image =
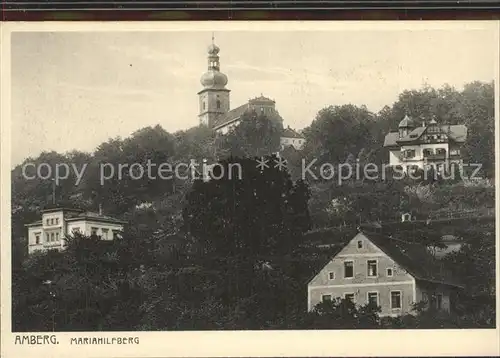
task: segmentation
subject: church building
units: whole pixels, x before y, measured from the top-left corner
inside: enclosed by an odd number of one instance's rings
[[[238,125],[243,115],[249,111],[253,111],[264,114],[270,120],[276,121],[283,128],[283,119],[276,109],[274,100],[263,96],[262,94],[258,97],[251,99],[246,103],[230,110],[230,90],[226,88],[228,81],[228,77],[220,71],[219,47],[215,45],[212,37],[212,43],[208,48],[208,69],[202,76],[200,81],[203,87],[198,93],[199,101],[199,120],[201,125],[205,125],[221,134],[226,134],[232,129]],[[288,126],[283,132],[280,140],[282,149],[288,146],[291,146],[298,150],[302,149],[306,139],[300,134]]]

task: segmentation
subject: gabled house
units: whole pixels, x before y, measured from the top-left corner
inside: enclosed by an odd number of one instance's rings
[[[439,171],[443,169],[448,165],[455,164],[459,166],[463,164],[461,149],[467,138],[467,127],[463,125],[440,125],[434,119],[427,123],[421,123],[421,125],[408,116],[405,116],[398,125],[398,131],[391,132],[386,135],[383,146],[389,150],[389,166],[401,166],[406,172],[408,168],[417,169],[415,168],[423,169],[432,168]]]
[[[126,222],[122,220],[104,215],[101,211],[97,213],[78,209],[60,207],[43,210],[41,220],[25,225],[28,230],[28,253],[30,254],[36,251],[43,251],[56,249],[61,251],[65,246],[65,237],[73,235],[77,233],[87,236],[96,236],[103,240],[112,240],[120,235]]]
[[[305,137],[293,129],[288,126],[288,127],[284,129],[282,134],[280,140],[281,149],[283,150],[287,147],[290,146],[296,149],[297,150],[301,150],[303,147],[305,143]]]
[[[332,258],[308,283],[308,311],[313,310],[316,305],[323,301],[337,299],[351,299],[357,305],[363,305],[372,302],[381,307],[380,316],[396,316],[414,313],[413,304],[423,302],[428,307],[432,307],[438,310],[449,311],[452,306],[455,294],[462,286],[455,281],[444,267],[442,263],[433,256],[424,245],[411,243],[374,232],[360,231],[344,246],[335,254]]]

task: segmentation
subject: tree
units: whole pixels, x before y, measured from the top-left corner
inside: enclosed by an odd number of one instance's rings
[[[228,156],[248,158],[259,157],[269,155],[278,151],[280,147],[280,137],[283,129],[281,123],[270,119],[265,114],[257,114],[256,111],[247,111],[242,116],[238,125],[231,130],[228,134],[219,137],[217,144],[220,157]]]
[[[279,159],[275,156],[266,157],[269,167],[259,169],[257,160],[231,158],[220,163],[219,168],[222,172],[221,178],[208,181],[196,181],[187,197],[187,202],[183,214],[185,226],[193,236],[205,243],[208,250],[213,250],[222,255],[259,255],[282,252],[288,252],[292,250],[300,236],[310,225],[307,204],[309,193],[306,185],[302,182],[292,183],[286,170],[274,169],[274,162]],[[242,176],[236,176],[235,168],[240,168],[239,172]],[[215,176],[221,175],[220,170]]]
[[[369,150],[376,148],[375,139],[372,134],[372,126],[374,123],[374,115],[367,110],[366,107],[357,107],[353,105],[345,105],[341,106],[330,106],[320,110],[311,125],[303,130],[306,140],[306,144],[304,150],[304,156],[310,160],[315,159],[320,163],[328,162],[333,164],[345,162],[348,156],[353,153],[359,153],[362,149]]]

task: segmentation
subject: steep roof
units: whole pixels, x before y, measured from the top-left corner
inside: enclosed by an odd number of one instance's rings
[[[404,138],[399,138],[399,132],[392,132],[388,133],[385,137],[384,143],[384,147],[388,147],[399,146],[403,143],[418,141],[424,132],[427,127],[417,127],[409,133]],[[456,142],[461,143],[465,142],[467,137],[467,127],[464,125],[441,125],[440,127],[443,132],[447,134],[450,138]]]
[[[397,142],[412,142],[418,140],[422,135],[425,131],[426,127],[418,127],[409,132],[405,137],[399,138],[398,137]]]
[[[249,108],[249,104],[247,103],[233,109],[228,112],[217,117],[214,122],[213,126],[215,129],[231,122],[240,118]]]
[[[290,127],[286,127],[288,128],[284,129],[282,134],[281,137],[292,138],[304,139],[304,136],[303,136],[291,128]]]
[[[399,132],[390,132],[385,136],[384,143],[384,147],[398,146],[397,141],[399,138]]]
[[[417,280],[454,286],[462,287],[451,275],[442,262],[431,255],[425,246],[417,243],[412,243],[390,236],[386,236],[378,233],[362,230],[361,233]]]
[[[414,127],[415,125],[414,121],[407,115],[400,122],[398,127],[401,128],[403,128]]]

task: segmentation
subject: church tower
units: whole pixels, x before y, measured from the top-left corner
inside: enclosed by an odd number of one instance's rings
[[[216,118],[228,112],[230,107],[230,100],[229,98],[230,90],[225,88],[228,82],[227,76],[220,71],[220,63],[218,54],[220,50],[214,43],[214,37],[212,34],[212,43],[208,48],[208,70],[202,76],[200,81],[203,87],[201,91],[198,92],[199,100],[199,116],[200,124],[212,127]]]

